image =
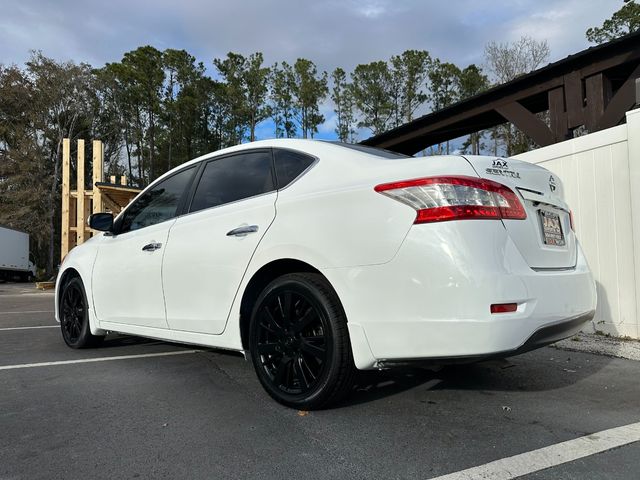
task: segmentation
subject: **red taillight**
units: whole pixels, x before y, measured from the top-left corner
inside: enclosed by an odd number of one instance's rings
[[[515,193],[509,188],[499,183],[485,179],[463,176],[448,176],[446,177],[432,177],[382,184],[375,187],[375,191],[393,198],[414,208],[418,213],[414,223],[423,223],[462,219],[526,219],[525,209]]]
[[[513,312],[517,311],[517,303],[508,303],[504,304],[491,304],[490,306],[490,310],[492,314]]]

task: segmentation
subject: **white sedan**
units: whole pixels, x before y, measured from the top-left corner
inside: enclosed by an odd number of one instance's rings
[[[104,232],[71,251],[64,260],[56,284],[56,315],[65,341],[72,349],[97,345],[109,331],[244,352],[251,358],[260,382],[274,399],[293,408],[312,409],[329,405],[349,393],[356,370],[377,369],[415,361],[446,362],[510,356],[557,341],[577,332],[594,314],[596,303],[595,283],[576,237],[560,180],[544,168],[507,158],[458,156],[410,157],[368,147],[317,141],[280,139],[244,144],[195,159],[168,172],[145,189],[117,218],[105,213],[92,215],[90,227]]]

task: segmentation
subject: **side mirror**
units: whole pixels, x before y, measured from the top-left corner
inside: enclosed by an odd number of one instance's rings
[[[95,230],[108,232],[112,230],[114,218],[112,213],[98,213],[90,215],[88,222],[90,228]]]

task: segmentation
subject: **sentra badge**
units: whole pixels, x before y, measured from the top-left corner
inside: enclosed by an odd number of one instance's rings
[[[512,178],[521,178],[519,172],[509,168],[507,160],[502,159],[494,159],[491,167],[486,168],[486,173],[490,175],[495,175],[507,177]]]

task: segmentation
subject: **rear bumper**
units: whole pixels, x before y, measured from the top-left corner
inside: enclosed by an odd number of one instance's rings
[[[454,356],[434,358],[392,359],[378,359],[376,367],[383,368],[413,364],[425,363],[430,364],[439,363],[443,364],[454,363],[468,363],[492,359],[493,358],[506,358],[512,356],[519,355],[535,349],[543,347],[574,335],[579,332],[586,323],[593,319],[595,311],[592,311],[574,318],[560,321],[540,328],[536,331],[518,348],[511,350],[490,353],[472,356]]]
[[[347,316],[356,366],[365,369],[412,360],[477,359],[518,354],[562,339],[579,331],[583,324],[593,318],[596,305],[595,284],[583,254],[578,250],[576,268],[559,271],[534,271],[527,265],[500,222],[473,222],[469,221],[414,226],[394,259],[386,264],[342,269],[328,269],[323,272],[333,284],[343,303]],[[518,310],[512,313],[490,314],[491,303],[518,303]]]
[[[512,351],[504,352],[505,356],[517,355],[523,353],[551,344],[568,337],[574,335],[579,332],[586,323],[592,320],[595,314],[595,310],[574,318],[552,324],[542,327],[532,334],[526,342],[522,346],[517,349]]]

